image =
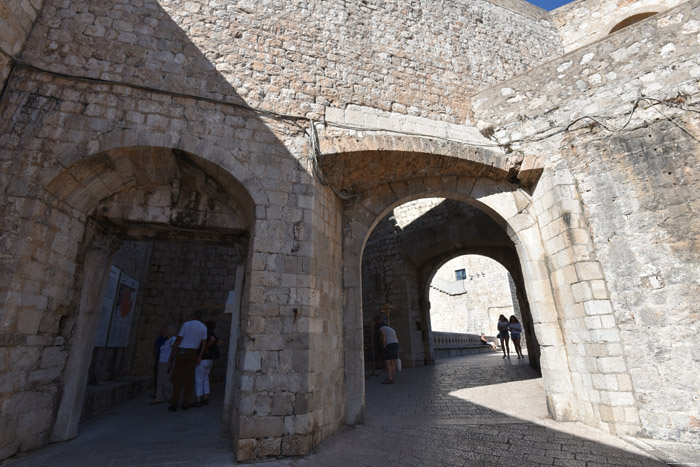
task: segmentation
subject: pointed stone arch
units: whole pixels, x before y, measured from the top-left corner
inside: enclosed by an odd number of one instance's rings
[[[364,417],[364,373],[362,346],[361,259],[367,238],[380,219],[396,206],[421,197],[444,197],[471,204],[484,212],[503,228],[514,244],[520,264],[537,336],[541,346],[541,362],[548,406],[555,419],[573,419],[575,415],[571,378],[568,369],[561,331],[557,318],[557,311],[547,271],[541,237],[536,220],[528,211],[531,201],[529,193],[508,181],[455,175],[451,176],[430,176],[409,180],[387,181],[364,190],[346,207],[344,214],[345,225],[344,240],[344,321],[346,390],[347,396],[346,419],[349,424],[361,422]]]
[[[112,255],[121,239],[146,239],[224,243],[234,246],[242,259],[241,271],[248,270],[253,250],[248,241],[255,229],[258,207],[267,203],[265,191],[248,170],[223,150],[195,138],[184,138],[179,147],[147,146],[118,146],[124,143],[154,144],[162,141],[162,136],[139,137],[137,132],[122,131],[119,135],[105,136],[88,143],[94,150],[86,156],[76,152],[59,155],[59,162],[39,180],[46,196],[35,202],[45,204],[50,216],[66,220],[65,228],[52,227],[47,235],[47,268],[54,270],[57,281],[76,291],[76,303],[67,307],[61,321],[71,328],[65,368],[59,386],[57,408],[51,431],[51,441],[60,441],[74,437],[77,430],[97,320],[94,310],[103,292]],[[226,403],[230,413],[233,396],[233,375],[227,383]],[[235,371],[235,345],[230,346],[233,357],[229,355],[229,374]],[[234,425],[238,421],[229,413],[226,421]],[[236,315],[232,330],[237,336],[238,319]],[[199,155],[181,148],[202,150],[204,155]],[[244,178],[240,181],[232,172]]]

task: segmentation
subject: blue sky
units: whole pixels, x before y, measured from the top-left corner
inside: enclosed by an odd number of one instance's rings
[[[539,7],[549,11],[554,9],[560,6],[571,2],[573,0],[527,0],[528,2],[533,4]]]

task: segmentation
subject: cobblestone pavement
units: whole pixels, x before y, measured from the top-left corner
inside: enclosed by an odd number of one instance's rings
[[[522,360],[504,360],[494,353],[443,360],[434,366],[405,370],[398,375],[394,385],[381,385],[382,376],[369,377],[366,388],[367,421],[365,425],[345,429],[322,444],[316,453],[304,458],[285,459],[255,464],[259,466],[514,466],[666,466],[618,438],[580,424],[555,422],[547,419],[541,378]],[[70,466],[221,466],[234,464],[229,442],[219,433],[222,398],[216,398],[210,406],[172,413],[166,411],[166,405],[148,406],[148,396],[144,395],[82,424],[78,438],[5,462],[1,467]]]

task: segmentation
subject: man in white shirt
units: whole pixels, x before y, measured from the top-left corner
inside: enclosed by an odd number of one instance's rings
[[[202,359],[207,337],[207,328],[201,321],[202,311],[194,310],[191,320],[183,324],[173,345],[173,350],[170,356],[170,364],[175,360],[172,379],[173,383],[173,395],[168,410],[173,411],[177,410],[181,390],[184,389],[182,405],[183,410],[189,409],[194,380],[195,368]]]

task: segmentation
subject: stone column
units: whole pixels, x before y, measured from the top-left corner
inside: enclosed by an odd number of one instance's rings
[[[84,257],[82,268],[80,301],[75,324],[69,340],[71,344],[69,354],[61,383],[62,391],[60,403],[50,440],[54,442],[67,440],[76,437],[87,383],[89,366],[91,362],[96,330],[99,319],[100,302],[103,296],[107,281],[112,254],[116,251],[115,244],[106,237],[96,237],[92,241]]]

